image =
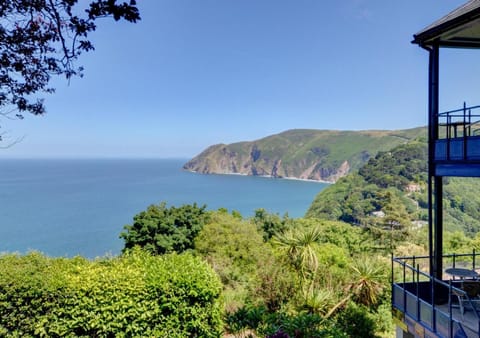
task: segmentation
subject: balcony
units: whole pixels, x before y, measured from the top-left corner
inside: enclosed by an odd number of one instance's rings
[[[448,338],[459,337],[480,337],[480,303],[475,302],[462,287],[466,279],[457,279],[444,273],[442,280],[434,278],[428,274],[429,264],[431,258],[427,256],[417,257],[408,257],[392,258],[392,305],[394,318],[398,326],[402,328],[405,332],[409,332],[416,337],[444,337]],[[453,255],[443,256],[444,266],[453,267],[461,267],[476,270],[476,255],[475,251],[471,254]],[[461,311],[460,296],[463,300],[464,312]]]
[[[475,110],[480,108],[480,106],[466,107],[464,103],[464,107],[460,109],[445,112],[438,114],[438,138],[435,142],[435,161],[480,161],[480,110],[475,114]]]

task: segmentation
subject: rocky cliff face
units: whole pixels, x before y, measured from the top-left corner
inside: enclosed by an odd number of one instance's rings
[[[420,134],[423,129],[419,128],[414,130],[387,132],[383,131],[355,132],[324,131],[318,130],[293,130],[252,142],[244,142],[227,145],[219,144],[211,146],[185,164],[184,169],[195,172],[206,174],[234,174],[268,176],[283,178],[292,178],[334,182],[365,163],[368,159],[379,151],[389,149],[395,145],[403,143],[414,135]]]
[[[292,178],[313,180],[329,182],[333,182],[346,175],[350,170],[349,162],[345,160],[337,167],[323,167],[321,158],[312,162],[302,161],[291,163],[284,163],[281,158],[276,158],[262,157],[261,151],[254,145],[249,149],[248,154],[241,154],[230,149],[227,145],[220,144],[212,146],[185,164],[183,168],[187,170],[204,174],[236,174],[260,176],[269,176],[279,178]]]

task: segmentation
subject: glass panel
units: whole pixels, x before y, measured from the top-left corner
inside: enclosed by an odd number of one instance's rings
[[[456,159],[458,160],[463,159],[464,155],[463,154],[463,140],[451,140],[450,143],[450,158],[452,159]]]
[[[447,148],[446,147],[447,144],[446,140],[440,140],[435,142],[435,159],[438,160],[442,160],[446,159]]]
[[[420,301],[420,321],[427,326],[427,327],[432,328],[433,324],[432,321],[433,309],[431,305],[423,301]]]
[[[417,297],[407,292],[407,299],[406,313],[412,317],[412,318],[417,319]]]
[[[467,155],[470,160],[480,159],[480,138],[476,137],[475,138],[469,139],[467,142]]]
[[[458,322],[454,322],[452,323],[453,327],[453,336],[456,337],[466,337],[467,335],[463,328],[462,327]]]
[[[449,316],[446,314],[438,310],[435,310],[436,316],[436,332],[442,337],[448,337],[450,336],[449,331]]]
[[[399,309],[403,311],[404,311],[404,307],[403,288],[399,287],[399,286],[394,284],[393,286],[393,290],[392,290],[394,294],[393,299],[394,303],[393,305]]]

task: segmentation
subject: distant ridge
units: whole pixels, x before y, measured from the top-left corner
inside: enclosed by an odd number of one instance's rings
[[[290,130],[254,141],[212,145],[186,163],[183,168],[190,171],[206,174],[237,174],[286,178],[306,179],[333,183],[350,172],[359,168],[380,151],[387,151],[400,144],[406,143],[414,139],[426,138],[426,127],[419,127],[410,129],[389,131],[385,130],[351,131],[300,129]]]

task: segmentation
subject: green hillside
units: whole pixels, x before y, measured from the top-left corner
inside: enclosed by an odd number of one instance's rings
[[[339,178],[344,176],[350,171],[359,169],[363,164],[380,151],[386,151],[398,145],[406,143],[414,139],[425,138],[426,128],[414,128],[405,130],[389,131],[348,131],[314,130],[301,129],[291,130],[250,142],[240,142],[227,145],[223,144],[211,146],[186,164],[185,169],[202,173],[237,173],[249,175],[266,175],[276,177],[287,177],[335,182]]]
[[[339,220],[374,228],[404,231],[414,228],[421,228],[428,220],[427,213],[427,148],[425,143],[415,141],[394,148],[390,151],[379,153],[358,170],[341,179],[318,194],[307,212],[306,216],[326,219]],[[445,230],[450,231],[463,231],[467,234],[473,235],[480,230],[480,198],[477,193],[480,188],[480,180],[471,178],[449,178],[445,180],[444,192],[444,206]]]

